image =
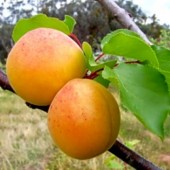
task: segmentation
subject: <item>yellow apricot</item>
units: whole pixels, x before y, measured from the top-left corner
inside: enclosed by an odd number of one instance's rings
[[[74,78],[80,78],[84,76],[86,71],[85,60],[84,55],[80,47],[68,36],[60,31],[49,28],[38,28],[28,32],[17,41],[10,52],[7,58],[6,69],[7,75],[10,83],[15,92],[21,97],[28,102],[33,104],[42,106],[49,105],[55,95],[64,84],[70,80]]]
[[[106,88],[97,82],[93,80],[85,79],[81,79],[77,78],[70,81],[57,93],[52,102],[49,109],[48,114],[48,125],[49,131],[55,144],[64,152],[68,155],[74,158],[81,159],[87,159],[92,158],[108,150],[114,143],[118,135],[120,124],[120,114],[118,105],[113,96]]]

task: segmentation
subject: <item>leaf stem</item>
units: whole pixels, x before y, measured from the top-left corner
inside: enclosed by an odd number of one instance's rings
[[[89,74],[89,76],[86,72],[86,75],[83,77],[89,79],[93,79],[97,77],[99,75],[99,71],[100,73],[103,69],[104,68],[97,70],[96,71]]]
[[[102,57],[104,56],[104,53],[102,53],[99,55],[98,56],[95,60],[96,61],[97,61]]]
[[[141,62],[137,60],[133,61],[129,61],[123,62],[126,64],[141,64]],[[121,63],[116,63],[114,67],[116,67]]]

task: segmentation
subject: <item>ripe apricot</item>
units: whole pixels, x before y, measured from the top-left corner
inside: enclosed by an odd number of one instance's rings
[[[84,76],[86,69],[86,67],[84,55],[80,47],[68,36],[60,31],[49,28],[38,28],[28,32],[17,41],[10,52],[7,59],[6,70],[9,81],[12,87],[16,93],[28,102],[33,104],[42,106],[49,105],[55,95],[64,84],[70,80],[74,78],[80,78]]]
[[[80,159],[88,159],[96,156],[103,153],[111,147],[114,143],[118,135],[120,124],[120,114],[118,105],[113,96],[105,87],[93,80],[85,79],[75,79],[70,81],[57,93],[52,102],[49,109],[48,114],[48,125],[49,131],[53,139],[55,144],[64,152],[68,155],[75,158]]]

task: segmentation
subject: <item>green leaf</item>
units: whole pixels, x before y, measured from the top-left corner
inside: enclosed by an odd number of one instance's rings
[[[110,81],[103,78],[103,76],[101,74],[94,79],[94,80],[106,87],[108,87],[110,83]]]
[[[76,24],[76,22],[74,18],[68,15],[65,15],[64,23],[68,26],[70,33],[73,32],[75,24]]]
[[[101,63],[95,61],[92,48],[89,43],[85,42],[83,42],[82,47],[83,50],[87,60],[87,66],[88,70],[93,72],[104,68],[105,65],[106,67],[106,65],[111,68],[115,65],[116,61],[117,60],[112,60],[103,62],[99,62]]]
[[[52,28],[63,32],[66,34],[69,34],[70,32],[70,31],[67,24],[65,22],[53,17],[47,17],[47,16],[43,14],[39,14],[37,15],[27,19],[22,19],[18,21],[14,28],[12,35],[12,37],[15,42],[19,40],[20,36],[21,37],[27,32],[34,29],[42,27],[48,28]]]
[[[136,59],[142,62],[146,62],[146,61],[151,65],[155,67],[158,67],[159,63],[158,62],[155,54],[151,47],[141,38],[135,33],[131,31],[124,29],[119,29],[105,36],[101,43],[102,51],[106,54],[110,54],[118,56],[122,56],[126,58]]]
[[[88,59],[92,59],[93,62],[94,60],[93,55],[93,51],[91,45],[87,42],[83,42],[82,44],[82,48],[85,55]]]
[[[156,45],[152,46],[152,47],[155,52],[156,53],[159,64],[159,69],[161,73],[165,76],[166,81],[168,85],[169,92],[170,94],[170,50],[163,47],[157,46]]]
[[[147,65],[133,64],[121,64],[113,70],[107,67],[105,69],[102,74],[104,78],[109,80],[113,82],[116,80],[119,86],[121,101],[124,107],[125,107],[131,111],[143,124],[146,127],[152,132],[161,138],[165,137],[164,136],[164,131],[163,127],[165,119],[170,111],[170,97],[168,93],[168,89],[163,75],[157,70]]]

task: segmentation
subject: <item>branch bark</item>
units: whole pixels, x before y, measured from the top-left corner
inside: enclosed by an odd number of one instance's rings
[[[113,146],[109,149],[109,151],[128,164],[134,168],[138,170],[161,170],[160,168],[155,165],[151,162],[146,159],[137,153],[127,147],[117,140],[116,141]]]
[[[141,30],[134,22],[126,10],[118,6],[114,1],[115,0],[95,0],[97,1],[106,9],[111,13],[114,17],[122,26],[123,27],[133,31],[137,33],[149,44],[151,44],[151,43],[146,36]]]
[[[10,85],[6,75],[1,69],[0,71],[0,87],[4,90],[10,90],[8,91],[14,92],[11,86]]]

